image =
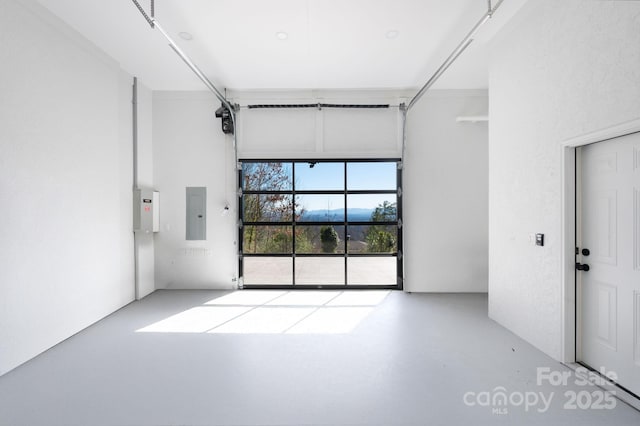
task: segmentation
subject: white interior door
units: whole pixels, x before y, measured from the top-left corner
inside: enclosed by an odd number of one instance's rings
[[[640,132],[630,135],[586,146],[581,149],[581,188],[579,212],[579,253],[577,257],[579,296],[579,360],[597,370],[603,369],[617,374],[619,384],[640,396]]]

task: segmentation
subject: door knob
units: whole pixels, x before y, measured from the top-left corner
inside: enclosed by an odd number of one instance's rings
[[[576,268],[577,270],[586,272],[590,270],[590,268],[588,264],[584,264],[576,263]]]

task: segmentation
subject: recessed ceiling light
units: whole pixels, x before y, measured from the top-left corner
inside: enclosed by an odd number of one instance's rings
[[[387,30],[386,37],[388,39],[394,39],[398,37],[399,33],[399,31],[395,30],[389,30],[388,32]]]
[[[288,39],[289,36],[288,33],[281,31],[280,31],[276,33],[276,37],[280,40],[284,40]]]
[[[187,41],[189,41],[193,39],[193,35],[187,32],[180,32],[178,35],[183,39]]]

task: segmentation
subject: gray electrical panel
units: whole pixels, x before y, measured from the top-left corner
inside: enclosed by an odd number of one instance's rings
[[[134,213],[133,227],[135,232],[151,233],[159,231],[159,193],[150,189],[136,189],[134,192],[134,197],[133,201]]]
[[[206,240],[206,187],[186,187],[186,240]]]

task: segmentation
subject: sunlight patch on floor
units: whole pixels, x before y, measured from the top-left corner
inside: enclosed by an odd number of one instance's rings
[[[390,291],[251,291],[234,292],[209,301],[201,306],[191,308],[137,330],[137,332],[158,333],[200,333],[223,334],[345,334],[351,332],[389,295]]]
[[[229,321],[251,310],[253,308],[240,306],[232,307],[195,307],[177,314],[138,330],[138,332],[153,332],[176,333],[203,333]]]
[[[258,334],[279,334],[284,333],[294,325],[302,320],[314,312],[315,308],[283,307],[259,307],[237,318],[208,332],[211,333]]]

